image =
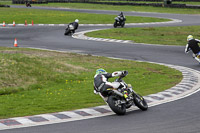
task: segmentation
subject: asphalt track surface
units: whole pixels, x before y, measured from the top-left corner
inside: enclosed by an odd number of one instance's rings
[[[143,112],[139,110],[127,113],[125,116],[119,116],[115,115],[85,120],[76,121],[56,124],[32,127],[13,129],[0,131],[4,133],[77,133],[100,133],[104,132],[109,133],[123,133],[121,132],[130,133],[199,133],[200,131],[200,91],[188,97],[172,102],[152,107],[147,111]],[[191,56],[184,53],[184,47],[180,46],[167,46],[149,45],[116,43],[92,41],[75,39],[68,36],[64,36],[64,27],[58,27],[20,27],[0,28],[0,46],[13,47],[14,38],[17,38],[19,47],[29,47],[72,52],[120,58],[136,60],[149,61],[171,64],[178,65],[200,70],[200,66]],[[178,19],[183,21],[181,23],[153,25],[144,25],[147,26],[176,26],[199,25],[200,16],[198,15],[163,14],[156,13],[123,12],[127,15],[157,17]],[[66,11],[72,11],[107,14],[117,14],[120,12],[112,11],[79,10],[71,9],[66,9]],[[76,32],[100,28],[104,28],[106,27],[86,26],[82,26]],[[53,10],[60,10],[56,8]]]

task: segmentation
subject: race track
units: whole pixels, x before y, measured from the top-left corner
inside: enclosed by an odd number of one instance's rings
[[[120,116],[114,115],[97,118],[49,125],[14,129],[0,131],[3,133],[74,133],[103,133],[101,132],[110,133],[123,133],[121,132],[130,133],[196,133],[200,132],[200,116],[199,118],[200,110],[199,111],[200,103],[200,92],[199,92],[183,99],[172,102],[149,108],[149,110],[145,112],[139,110],[127,113],[125,116]],[[152,45],[130,44],[120,43],[104,42],[84,40],[75,39],[71,37],[63,35],[65,27],[61,26],[44,27],[34,26],[32,27],[18,27],[0,28],[0,46],[13,47],[14,38],[17,38],[19,47],[28,47],[64,51],[104,56],[113,57],[136,60],[148,61],[185,66],[200,71],[200,66],[192,57],[184,53],[184,47],[180,46],[168,46]],[[181,20],[183,22],[168,24],[142,25],[136,27],[149,26],[176,26],[199,25],[200,15],[194,15],[167,14],[153,13],[124,12],[126,16],[130,15],[154,17],[171,18]],[[118,14],[118,12],[114,11],[79,10],[71,9],[46,8],[44,9],[73,11],[93,13],[112,14]],[[104,26],[81,26],[76,32],[87,30],[105,28]],[[106,28],[113,28],[110,26],[106,26]],[[131,25],[126,27],[132,27]]]

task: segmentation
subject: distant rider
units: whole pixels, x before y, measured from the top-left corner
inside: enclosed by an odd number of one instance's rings
[[[124,16],[123,12],[119,12],[121,13],[118,15],[118,17],[120,21],[121,22],[126,20],[125,16]]]
[[[200,40],[196,39],[194,39],[192,35],[189,35],[187,38],[188,44],[187,44],[185,49],[185,53],[188,53],[191,49],[193,51],[193,55],[195,59],[199,62],[200,62],[200,48],[198,44],[199,42],[200,44]]]
[[[31,7],[31,5],[29,1],[25,1],[25,3],[27,7]]]
[[[105,102],[106,101],[105,98],[106,98],[108,94],[108,90],[106,89],[110,88],[114,88],[116,89],[121,88],[125,89],[126,86],[122,83],[116,82],[109,82],[108,79],[113,77],[120,76],[118,77],[123,76],[124,76],[129,72],[125,71],[117,71],[112,73],[108,73],[103,69],[98,69],[97,68],[96,73],[94,77],[94,93],[97,94],[100,92],[100,93],[104,98]],[[125,94],[127,93],[124,90],[124,96],[126,100],[129,97]]]
[[[76,18],[75,22],[69,23],[69,26],[71,23],[74,27],[74,30],[71,32],[75,33],[75,30],[78,29],[79,24],[79,20],[77,19]]]

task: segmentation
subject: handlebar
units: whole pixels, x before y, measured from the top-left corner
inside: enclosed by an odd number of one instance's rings
[[[124,78],[127,74],[128,76],[128,71],[122,71],[122,74],[117,80],[119,83],[123,77]]]

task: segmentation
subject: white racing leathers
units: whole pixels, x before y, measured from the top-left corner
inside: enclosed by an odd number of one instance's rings
[[[117,71],[112,73],[96,74],[94,77],[94,93],[98,94],[99,91],[103,97],[106,97],[108,93],[107,94],[107,89],[110,88],[116,88],[116,89],[120,87],[121,85],[124,86],[121,83],[117,82],[109,82],[108,79],[114,77],[118,76],[122,76],[123,72],[124,71]]]

